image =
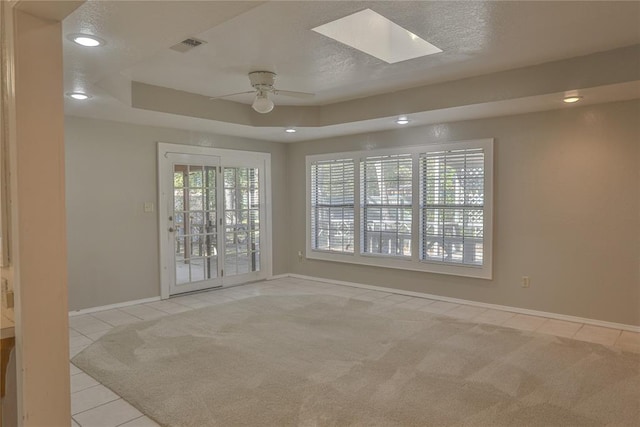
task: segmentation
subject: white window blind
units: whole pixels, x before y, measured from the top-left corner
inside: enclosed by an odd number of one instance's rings
[[[313,250],[327,251],[345,253],[353,253],[354,249],[354,161],[350,159],[328,160],[316,161],[311,164],[310,190],[311,204],[310,220],[311,224],[311,246]]]
[[[362,236],[361,247],[363,253],[372,254],[381,254],[389,256],[411,256],[412,200],[412,162],[411,155],[395,155],[368,157],[361,161],[360,165],[361,181],[361,194]]]
[[[308,258],[487,279],[492,278],[493,139],[466,141],[341,153],[307,156],[307,254]]]
[[[484,151],[481,147],[472,149],[453,150],[424,153],[420,155],[420,172],[421,252],[420,256],[421,260],[477,266],[483,266],[484,220]]]

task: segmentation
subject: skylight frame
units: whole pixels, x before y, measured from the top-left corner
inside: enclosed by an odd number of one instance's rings
[[[311,30],[390,64],[401,62],[442,52],[441,49],[369,8],[360,11],[314,28]]]

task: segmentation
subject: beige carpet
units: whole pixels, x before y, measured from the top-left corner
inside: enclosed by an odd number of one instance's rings
[[[373,303],[328,296],[304,295],[296,296],[260,296],[116,328],[75,357],[72,362],[164,426],[591,426],[599,425],[637,426],[640,419],[640,356],[594,344],[487,325],[480,325],[408,309],[373,310]]]

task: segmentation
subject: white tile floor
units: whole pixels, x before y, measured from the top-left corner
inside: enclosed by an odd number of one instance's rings
[[[640,333],[631,332],[496,310],[377,291],[292,278],[286,278],[172,298],[168,301],[155,302],[71,317],[70,322],[70,356],[74,356],[114,327],[232,301],[256,295],[319,294],[337,295],[374,303],[374,310],[384,311],[392,306],[402,307],[450,316],[472,322],[498,325],[612,346],[622,350],[640,353]],[[158,425],[114,393],[71,364],[71,377],[72,427],[152,427]]]

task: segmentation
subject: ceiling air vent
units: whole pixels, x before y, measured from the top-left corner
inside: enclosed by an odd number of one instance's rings
[[[170,47],[170,49],[183,53],[191,50],[201,45],[206,43],[205,41],[194,38],[188,38]]]

